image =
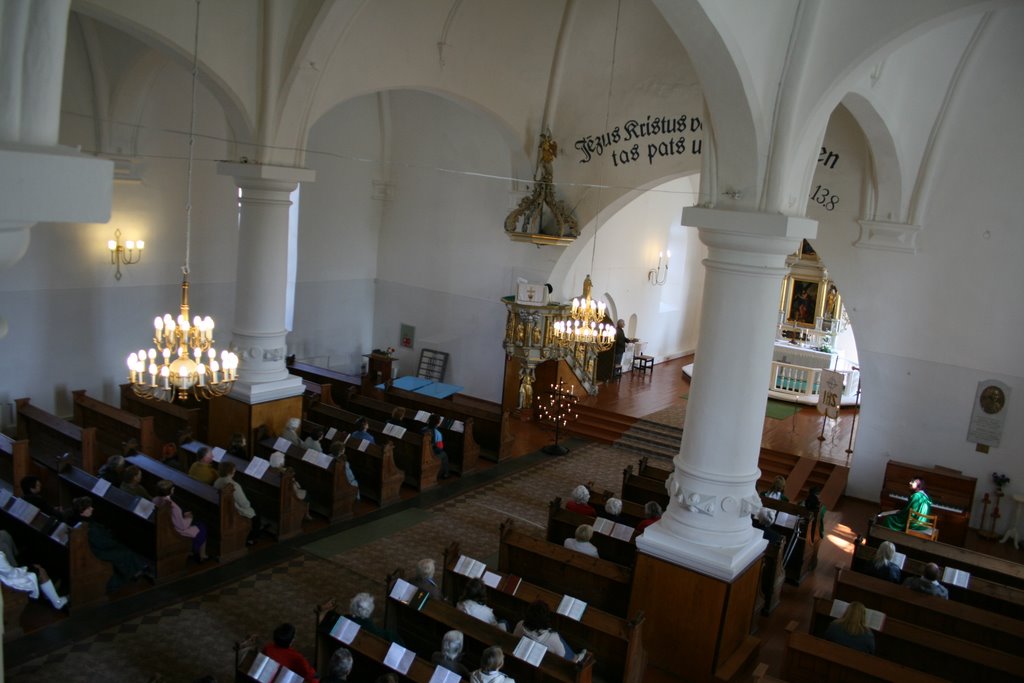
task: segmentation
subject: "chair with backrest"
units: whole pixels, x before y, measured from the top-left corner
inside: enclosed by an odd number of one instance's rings
[[[632,370],[637,370],[644,374],[649,370],[653,372],[654,362],[654,357],[644,353],[648,342],[637,340],[634,343],[634,353],[632,363]]]
[[[905,529],[905,533],[909,535],[919,537],[928,540],[937,541],[939,536],[939,531],[936,526],[937,519],[938,515],[931,515],[923,514],[914,510],[908,510],[907,522]]]

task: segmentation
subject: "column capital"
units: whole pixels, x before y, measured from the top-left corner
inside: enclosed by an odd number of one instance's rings
[[[284,166],[277,166],[254,163],[245,163],[221,161],[217,165],[217,171],[219,175],[231,176],[235,178],[237,185],[242,188],[269,189],[278,189],[289,192],[300,182],[314,182],[317,174],[313,169]]]
[[[817,221],[803,217],[797,217],[774,213],[753,212],[697,207],[683,208],[682,224],[698,228],[701,240],[711,249],[723,249],[731,251],[771,255],[788,255],[796,251],[802,239],[813,239],[817,233]]]

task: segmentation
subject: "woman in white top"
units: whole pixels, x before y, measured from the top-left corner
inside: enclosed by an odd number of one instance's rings
[[[467,583],[463,592],[462,597],[457,606],[459,610],[464,612],[478,619],[507,631],[507,625],[498,621],[492,609],[486,605],[486,587],[480,579],[470,579]]]
[[[41,593],[45,595],[55,609],[60,610],[67,604],[68,599],[58,595],[52,582],[43,568],[39,565],[34,565],[37,573],[30,572],[28,567],[14,567],[4,553],[0,550],[0,581],[10,589],[21,592],[27,592],[32,599],[38,599]]]
[[[515,636],[524,636],[545,646],[551,653],[571,660],[576,658],[575,654],[558,633],[550,627],[550,608],[543,600],[533,601],[528,607],[524,619],[518,622],[513,632]]]
[[[593,535],[593,526],[584,524],[577,527],[575,534],[575,538],[569,538],[564,541],[564,547],[593,557],[598,558],[599,554],[597,548],[590,541]]]

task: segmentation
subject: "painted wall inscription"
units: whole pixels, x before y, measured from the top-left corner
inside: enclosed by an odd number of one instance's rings
[[[616,167],[646,159],[651,166],[657,158],[701,154],[703,140],[698,136],[703,127],[700,118],[682,114],[674,117],[648,115],[643,119],[630,119],[601,134],[584,136],[576,141],[574,146],[583,155],[578,163],[588,163],[597,157],[607,156]]]

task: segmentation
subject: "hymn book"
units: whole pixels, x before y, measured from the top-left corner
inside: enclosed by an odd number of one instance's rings
[[[270,464],[268,460],[255,456],[254,456],[244,471],[245,474],[257,479],[262,479],[262,478],[269,468]]]
[[[324,438],[328,440],[333,440],[338,430],[334,427],[330,427],[326,432]]]
[[[332,628],[330,632],[331,637],[347,645],[351,644],[360,630],[360,625],[350,620],[343,616],[341,616]]]
[[[275,661],[264,654],[260,653],[256,656],[248,672],[248,676],[262,683],[273,683],[278,672],[283,667]]]
[[[226,450],[218,446],[214,446],[211,450],[212,458],[214,462],[220,463],[223,459],[224,455],[226,454]]]
[[[971,576],[969,572],[946,566],[944,570],[941,581],[952,585],[964,588],[968,588]]]
[[[420,589],[399,577],[396,581],[389,595],[392,598],[412,607],[417,610],[421,610],[429,597],[429,593]]]
[[[500,582],[502,577],[495,573],[485,570],[481,580],[487,586],[491,588],[497,588]]]
[[[278,437],[275,442],[273,448],[277,451],[285,452],[289,449],[292,444],[286,439],[282,437]]]
[[[565,616],[579,622],[588,604],[581,600],[565,595],[556,609],[556,613]]]
[[[800,517],[781,511],[776,511],[776,516],[773,524],[790,529],[795,529]]]
[[[383,661],[384,665],[404,675],[408,672],[411,665],[415,657],[413,652],[396,643],[392,643]]]
[[[469,578],[481,578],[486,570],[486,565],[479,561],[461,554],[453,570],[455,573],[466,576]]]
[[[460,433],[464,433],[464,422],[457,420],[453,420],[450,428],[452,432]]]
[[[548,648],[524,635],[517,644],[514,650],[513,655],[517,658],[528,663],[534,667],[539,667]]]
[[[300,675],[282,666],[279,670],[277,675],[274,679],[273,683],[304,683],[304,678]]]
[[[110,487],[110,482],[106,480],[98,477],[96,481],[91,489],[91,493],[92,493],[102,498]]]
[[[70,527],[61,521],[50,535],[53,539],[62,545],[67,545],[69,539]]]
[[[437,666],[428,682],[429,683],[459,683],[462,681],[462,677],[455,673],[441,666]]]
[[[885,614],[876,610],[870,609],[865,609],[867,626],[875,631],[881,631],[885,622]],[[830,616],[834,618],[841,617],[849,606],[848,602],[834,598],[830,612]]]
[[[522,582],[522,578],[516,575],[508,574],[502,578],[497,587],[501,591],[514,596],[516,593]]]
[[[403,427],[391,423],[387,423],[383,430],[384,435],[392,436],[397,439],[401,439],[405,434],[407,430]]]
[[[365,440],[361,440],[356,449],[361,452],[365,452],[370,444],[370,441],[363,439]]]
[[[133,513],[144,519],[148,519],[156,507],[151,501],[141,497],[139,497],[133,509]]]
[[[0,488],[0,508],[6,508],[13,496],[12,492],[6,489]]]
[[[904,553],[895,552],[893,559],[893,563],[901,570],[903,570],[907,557]]]
[[[38,508],[24,500],[16,497],[9,510],[10,515],[30,525],[39,512]]]
[[[415,415],[413,419],[418,422],[426,423],[429,419],[431,415],[428,411],[418,410]]]
[[[627,542],[631,540],[635,529],[630,526],[613,522],[605,518],[597,517],[593,525],[594,531]]]

